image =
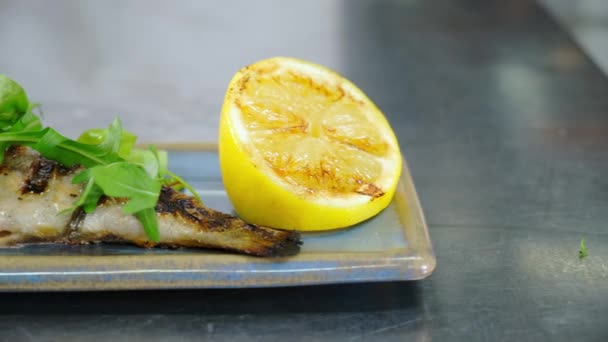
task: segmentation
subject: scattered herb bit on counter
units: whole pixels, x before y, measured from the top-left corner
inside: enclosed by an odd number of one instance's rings
[[[585,244],[585,238],[581,239],[580,244],[579,257],[580,259],[584,258],[588,256],[588,252],[587,248]]]

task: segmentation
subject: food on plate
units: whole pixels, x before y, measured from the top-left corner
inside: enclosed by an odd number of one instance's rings
[[[212,210],[204,206],[192,188],[180,178],[167,170],[167,155],[151,146],[146,150],[134,148],[136,136],[122,129],[119,119],[114,121],[107,129],[96,129],[85,132],[77,141],[66,138],[50,127],[44,127],[22,88],[8,77],[0,75],[0,191],[0,247],[31,242],[51,242],[74,243],[109,242],[129,243],[146,247],[156,246],[213,248],[258,256],[285,256],[297,253],[301,244],[298,232],[274,229],[247,223],[239,218]],[[196,196],[189,196],[177,191],[184,187],[190,189]]]
[[[195,199],[167,186],[162,186],[155,210],[158,221],[159,240],[155,243],[149,239],[135,216],[124,213],[122,209],[126,201],[120,198],[102,197],[94,211],[88,214],[82,209],[78,208],[71,212],[63,212],[71,207],[82,191],[82,184],[73,184],[74,176],[85,170],[79,166],[67,167],[45,158],[29,147],[14,145],[6,151],[4,161],[0,168],[0,216],[0,245],[12,245],[31,242],[58,242],[75,244],[95,242],[123,242],[145,247],[161,246],[215,248],[259,256],[278,256],[296,254],[300,246],[297,232],[265,228],[247,223],[236,217],[207,208]]]
[[[277,57],[260,61],[237,72],[229,85],[221,112],[219,138],[219,153],[222,176],[227,193],[239,216],[249,222],[271,227],[305,230],[322,230],[346,227],[358,223],[375,215],[388,206],[393,196],[401,174],[402,159],[396,137],[384,116],[366,95],[349,81],[327,68],[294,58]]]

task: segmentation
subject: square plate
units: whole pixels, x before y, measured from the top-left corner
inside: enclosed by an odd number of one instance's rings
[[[72,246],[56,244],[42,244],[0,249],[0,291],[151,289],[192,288],[230,288],[286,286],[421,279],[431,274],[436,262],[425,221],[409,170],[404,158],[403,175],[392,203],[377,216],[350,228],[326,232],[304,233],[301,253],[293,257],[277,259],[259,258],[206,250],[188,249],[142,249],[134,246],[104,244],[81,246]],[[207,145],[170,145],[161,147],[169,149],[170,169],[195,187],[208,207],[228,212],[233,212],[223,187],[216,146]]]

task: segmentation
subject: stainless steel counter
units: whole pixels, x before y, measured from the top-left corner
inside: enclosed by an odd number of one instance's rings
[[[608,80],[566,33],[534,1],[294,1],[227,1],[214,5],[196,1],[53,1],[0,1],[0,71],[20,81],[43,106],[46,121],[72,136],[86,127],[106,125],[116,114],[145,141],[215,141],[219,110],[228,81],[239,67],[272,55],[288,55],[308,59],[334,68],[358,84],[388,116],[411,168],[427,217],[438,261],[435,273],[424,281],[271,289],[160,291],[137,292],[0,294],[0,339],[8,341],[88,340],[179,341],[204,339],[261,341],[276,340],[325,341],[329,340],[504,341],[608,341]],[[590,256],[579,261],[578,252],[580,238],[586,239]]]

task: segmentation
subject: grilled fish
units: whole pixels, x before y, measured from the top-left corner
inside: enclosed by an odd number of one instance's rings
[[[63,213],[64,209],[70,208],[80,195],[82,184],[72,184],[72,177],[83,169],[77,165],[69,168],[43,157],[33,149],[22,146],[11,146],[5,153],[5,158],[0,167],[0,246],[10,246],[28,243],[53,242],[72,244],[83,244],[103,242],[126,243],[146,247],[162,246],[173,247],[197,247],[219,249],[256,256],[286,256],[298,253],[301,244],[299,232],[274,229],[246,223],[237,217],[207,208],[195,199],[169,187],[163,187],[156,208],[160,237],[160,243],[150,242],[136,217],[122,213],[124,199],[103,197],[94,213],[87,214],[79,208],[70,213]]]

